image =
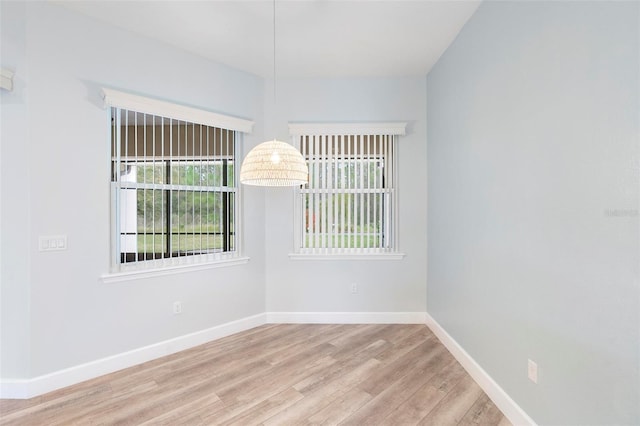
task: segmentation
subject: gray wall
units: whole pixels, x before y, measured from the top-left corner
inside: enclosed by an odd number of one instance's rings
[[[426,198],[424,158],[426,154],[425,78],[279,80],[277,106],[262,78],[235,70],[159,43],[76,14],[49,2],[2,2],[2,66],[16,71],[16,91],[1,96],[2,116],[0,218],[0,285],[2,294],[0,378],[5,379],[32,378],[267,311],[296,312],[424,312],[426,308]],[[408,135],[400,140],[400,244],[406,258],[385,262],[359,261],[308,262],[290,261],[293,208],[290,189],[243,187],[245,252],[252,260],[246,265],[107,284],[98,278],[109,270],[109,149],[107,113],[100,98],[100,88],[104,86],[162,98],[256,121],[254,134],[244,140],[247,149],[273,135],[288,141],[288,121],[409,121]],[[68,250],[60,252],[37,252],[38,235],[68,235]],[[171,303],[177,300],[183,301],[183,315],[172,316]],[[349,294],[350,282],[361,284],[357,295]]]
[[[245,196],[245,249],[251,259],[248,264],[110,284],[101,283],[100,276],[109,271],[109,160],[108,113],[103,107],[99,89],[104,86],[170,100],[256,121],[255,133],[244,140],[247,150],[262,139],[263,80],[257,77],[92,20],[48,2],[2,2],[2,66],[15,71],[16,91],[2,92],[1,186],[0,282],[2,299],[0,347],[2,354],[0,376],[4,379],[31,378],[265,312],[264,264],[264,194],[260,190]],[[38,235],[68,235],[68,251],[38,252]],[[183,304],[183,314],[173,316],[170,305],[179,299]]]
[[[484,2],[427,78],[428,154],[428,311],[538,424],[640,424],[640,342],[639,145],[639,2]],[[539,384],[527,380],[527,358],[539,363]]]
[[[406,255],[402,260],[381,261],[377,260],[290,260],[288,254],[293,252],[293,193],[291,189],[268,189],[266,200],[266,249],[267,271],[266,279],[267,311],[276,312],[424,312],[426,308],[424,296],[426,289],[426,220],[426,196],[424,159],[426,155],[426,119],[425,78],[322,78],[288,79],[279,82],[276,107],[267,92],[265,109],[269,114],[265,123],[266,134],[272,133],[283,140],[289,140],[287,122],[369,122],[408,121],[407,135],[399,137],[398,148],[399,246]],[[350,283],[357,283],[359,287],[357,294],[350,294]]]
[[[27,254],[29,246],[29,218],[27,209],[16,209],[14,202],[28,203],[24,186],[15,184],[17,175],[21,177],[18,182],[28,182],[29,174],[23,161],[12,161],[17,158],[26,159],[29,155],[27,140],[28,136],[24,82],[20,76],[14,76],[14,91],[10,93],[2,90],[0,94],[0,282],[0,377],[28,377],[29,369],[30,336],[29,295],[29,260]],[[0,7],[0,52],[2,56],[2,66],[24,74],[26,70],[26,29],[23,24],[26,12],[26,4],[17,2],[1,2]]]

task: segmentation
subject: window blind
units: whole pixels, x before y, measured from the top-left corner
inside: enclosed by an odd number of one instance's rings
[[[196,122],[147,112],[150,111],[170,113],[172,104],[161,103],[154,105],[154,101],[146,98],[145,112],[125,108],[121,104],[140,106],[140,102],[128,103],[129,97],[105,96],[105,103],[114,104],[110,108],[111,130],[112,238],[112,271],[116,272],[204,262],[235,257],[239,254],[236,162],[237,144],[242,136],[242,131],[211,125],[219,115],[208,116],[207,110],[195,115]],[[176,105],[176,111],[193,112],[191,108]],[[240,120],[235,127],[247,129],[247,121]],[[236,119],[228,116],[227,124],[233,124]]]
[[[384,125],[376,124],[330,125],[314,124],[309,126],[295,125],[290,126],[295,142],[309,165],[309,182],[300,189],[296,201],[296,252],[311,254],[357,254],[393,252],[396,248],[396,166],[395,162],[398,136],[404,133],[405,123],[393,123]]]

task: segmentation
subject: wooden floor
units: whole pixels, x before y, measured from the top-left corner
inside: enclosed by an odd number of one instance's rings
[[[31,425],[107,424],[138,425],[211,425],[224,424],[247,425],[337,424],[350,425],[509,425],[508,421],[425,325],[308,325],[280,324],[262,326],[188,350],[28,400],[0,400],[0,424]]]

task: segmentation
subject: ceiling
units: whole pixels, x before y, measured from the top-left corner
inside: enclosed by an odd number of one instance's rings
[[[278,0],[275,4],[275,41],[276,75],[292,77],[339,77],[424,76],[430,70],[480,4],[480,0],[416,0],[410,1],[392,0],[382,1],[360,0],[343,1],[333,0]],[[245,71],[268,78],[274,73],[274,7],[272,1],[140,0],[121,1],[105,0],[51,0],[75,11]]]

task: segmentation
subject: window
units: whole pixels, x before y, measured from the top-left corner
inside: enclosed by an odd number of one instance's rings
[[[397,224],[396,165],[397,137],[405,132],[405,123],[332,125],[320,124],[307,125],[291,124],[290,130],[299,149],[308,162],[309,170],[309,182],[301,188],[296,196],[296,250],[297,254],[328,255],[369,255],[397,253]]]
[[[250,122],[217,115],[208,112],[105,90],[105,99],[110,106],[111,136],[112,240],[112,272],[118,272],[217,261],[239,256],[238,191],[236,165],[237,145],[243,133],[232,127],[245,127]],[[224,128],[216,123],[227,124]]]

